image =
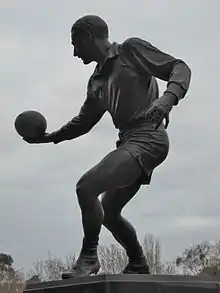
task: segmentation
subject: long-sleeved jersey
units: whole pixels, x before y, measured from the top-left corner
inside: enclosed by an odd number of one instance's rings
[[[133,155],[139,157],[145,153],[151,156],[158,157],[161,149],[162,157],[166,156],[168,149],[168,138],[165,130],[163,124],[155,131],[151,123],[147,123],[144,119],[146,113],[149,107],[159,96],[158,85],[156,79],[157,78],[167,82],[167,87],[165,93],[174,95],[176,99],[175,106],[185,96],[189,87],[191,76],[191,71],[187,64],[183,61],[163,52],[148,42],[139,38],[130,38],[119,44],[115,42],[111,45],[104,63],[101,67],[97,65],[89,80],[87,90],[87,96],[84,103],[81,108],[79,114],[57,131],[53,133],[54,137],[54,143],[72,139],[89,132],[92,127],[100,120],[106,111],[110,112],[114,125],[119,131],[119,141],[116,146],[122,145],[126,146]]]

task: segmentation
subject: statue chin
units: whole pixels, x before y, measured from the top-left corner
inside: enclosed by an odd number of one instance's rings
[[[83,63],[86,65],[90,64],[92,61],[90,60],[82,59]]]

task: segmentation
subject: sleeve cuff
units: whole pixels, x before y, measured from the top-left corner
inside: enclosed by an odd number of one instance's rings
[[[63,131],[61,130],[57,130],[59,131],[56,131],[52,133],[51,134],[53,143],[56,144],[57,144],[65,140],[63,137]]]
[[[171,96],[175,98],[174,101],[173,105],[175,106],[178,105],[179,101],[178,97],[173,93],[168,90],[167,89],[164,93],[164,95],[169,96]]]
[[[183,98],[185,94],[185,92],[182,87],[178,84],[174,82],[172,82],[168,84],[167,89],[165,92],[165,93],[169,93],[175,95],[176,97],[176,101],[174,105],[177,105],[179,101],[179,100]]]

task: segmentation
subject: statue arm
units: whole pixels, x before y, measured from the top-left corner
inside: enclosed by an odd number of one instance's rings
[[[139,38],[130,38],[123,43],[122,47],[131,63],[139,70],[144,74],[148,76],[154,76],[162,80],[167,81],[167,88],[164,94],[170,94],[175,96],[175,100],[174,105],[177,105],[180,99],[184,98],[188,90],[191,78],[191,71],[189,67],[185,62],[170,55],[166,53],[161,51],[146,41]]]
[[[83,105],[80,110],[78,115],[73,118],[73,119],[63,126],[58,130],[52,133],[51,134],[53,138],[53,142],[56,144],[63,141],[68,140],[70,140],[76,138],[89,132],[98,122],[101,119],[105,112],[101,107],[99,103],[97,98],[91,95],[87,95],[87,97]]]

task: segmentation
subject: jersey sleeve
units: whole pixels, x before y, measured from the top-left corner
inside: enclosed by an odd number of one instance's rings
[[[90,93],[88,93],[85,101],[80,110],[78,115],[76,116],[66,124],[62,126],[59,130],[52,133],[51,135],[54,137],[53,142],[56,144],[65,140],[70,140],[76,138],[89,132],[98,122],[102,117],[104,115],[105,111],[100,105],[98,99],[95,97]]]
[[[157,48],[152,45],[148,42],[139,38],[130,38],[123,43],[122,47],[126,55],[129,60],[139,71],[148,76],[153,76],[158,78],[167,82],[167,88],[165,92],[170,94],[175,95],[176,99],[175,105],[177,105],[180,99],[184,98],[188,90],[191,78],[191,71],[188,65],[182,60],[174,57],[166,53],[161,51]]]

